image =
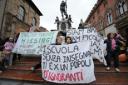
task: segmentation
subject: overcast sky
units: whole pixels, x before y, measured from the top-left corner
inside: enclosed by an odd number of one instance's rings
[[[62,0],[33,0],[33,1],[39,9],[43,14],[43,15],[40,19],[40,26],[42,26],[48,29],[48,30],[55,29],[56,29],[56,24],[54,24],[56,16],[60,16],[59,17],[61,20],[60,5],[60,4]],[[72,25],[72,27],[77,28],[79,24],[80,20],[80,19],[84,19],[82,20],[85,21],[89,14],[92,8],[95,4],[97,0],[67,0],[67,10],[68,14],[71,14],[73,22],[75,22]]]

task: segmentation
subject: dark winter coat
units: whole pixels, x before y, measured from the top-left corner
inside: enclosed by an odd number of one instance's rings
[[[106,47],[107,45],[106,49],[107,53],[112,52],[112,41],[107,39],[103,42],[106,43]],[[120,43],[118,39],[115,39],[116,43],[116,48],[115,49],[118,53],[120,50]]]

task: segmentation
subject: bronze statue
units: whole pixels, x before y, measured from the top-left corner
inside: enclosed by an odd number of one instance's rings
[[[64,18],[64,14],[66,18],[67,14],[67,5],[66,1],[63,0],[60,5],[60,11],[63,19]]]
[[[58,15],[55,20],[55,23],[53,24],[57,24],[57,28],[59,31],[59,25],[60,23]]]
[[[68,25],[70,29],[72,26],[71,22],[72,24],[73,22],[71,16],[72,15],[69,15],[68,20]]]
[[[67,29],[71,29],[72,28],[72,24],[73,22],[71,16],[72,15],[68,15],[67,10],[67,0],[63,1],[65,0],[62,0],[61,4],[60,5],[60,10],[62,17],[59,21],[59,19],[60,18],[56,17],[55,22],[56,25],[57,23],[57,29],[59,30],[66,31]]]

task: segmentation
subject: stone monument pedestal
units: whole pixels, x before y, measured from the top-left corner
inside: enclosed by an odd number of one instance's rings
[[[65,30],[70,29],[69,24],[67,19],[61,19],[63,20],[59,21],[59,29],[57,30],[62,31],[67,31]]]

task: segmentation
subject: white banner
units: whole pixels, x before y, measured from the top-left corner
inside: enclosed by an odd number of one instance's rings
[[[35,54],[39,55],[41,50],[40,49],[43,45],[55,43],[56,41],[56,37],[58,32],[56,31],[52,32],[21,32],[16,44],[13,50],[13,52],[21,54]]]
[[[41,49],[43,49],[42,60],[42,75],[43,79],[44,79],[51,82],[60,83],[76,84],[79,83],[89,83],[95,81],[94,68],[94,64],[91,56],[90,47],[90,43],[88,42],[78,42],[80,43],[76,43],[67,45],[46,45],[46,46]]]
[[[69,30],[67,32],[67,36],[68,36],[72,37],[74,42],[78,42],[89,41],[91,44],[91,49],[92,47],[91,51],[93,54],[93,56],[92,57],[97,59],[101,62],[105,64],[103,65],[106,65],[106,59],[105,61],[104,55],[105,53],[104,52],[106,48],[105,46],[103,37],[99,35],[97,31],[96,32],[95,28],[88,28],[84,29],[77,29],[79,30],[75,29]],[[82,45],[85,47],[86,47],[86,45]]]

